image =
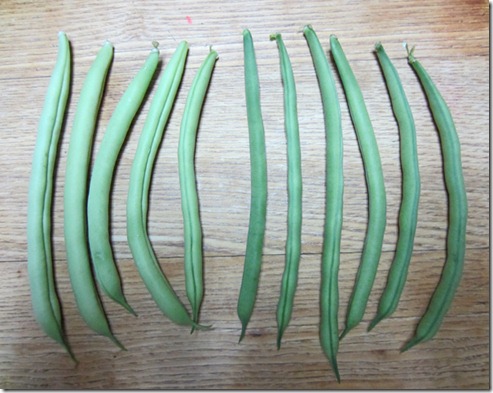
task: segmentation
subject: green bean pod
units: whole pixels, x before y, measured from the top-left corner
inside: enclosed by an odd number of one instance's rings
[[[324,237],[322,259],[322,265],[320,295],[320,342],[325,354],[329,360],[339,383],[340,377],[337,361],[337,355],[339,344],[338,321],[339,298],[338,285],[338,279],[340,256],[340,249],[343,213],[343,194],[344,188],[343,165],[343,144],[340,106],[334,79],[326,56],[315,32],[311,26],[305,26],[303,32],[309,46],[317,77],[321,94],[324,115],[326,139],[326,191]]]
[[[298,271],[301,252],[302,199],[302,188],[301,157],[297,111],[296,86],[289,57],[280,33],[271,35],[271,40],[275,40],[279,49],[281,73],[284,89],[284,101],[285,129],[287,141],[288,183],[288,212],[285,267],[283,275],[277,312],[278,333],[277,338],[277,348],[280,348],[283,334],[289,323],[292,313],[293,304],[298,278]]]
[[[180,135],[178,147],[178,164],[184,231],[184,259],[186,291],[192,310],[193,322],[198,323],[200,308],[203,297],[203,268],[202,245],[202,230],[200,220],[194,161],[197,133],[203,104],[217,58],[217,51],[211,50],[201,65],[194,79],[188,95],[181,124]]]
[[[357,138],[363,161],[368,192],[368,226],[363,248],[361,260],[346,317],[346,325],[341,337],[343,337],[362,320],[374,281],[381,253],[386,222],[386,195],[380,156],[372,125],[367,110],[361,90],[336,35],[331,35],[330,39],[332,52],[343,86]]]
[[[414,58],[413,49],[408,54],[408,61],[415,72],[425,93],[440,139],[446,188],[448,196],[448,214],[447,249],[446,258],[441,277],[429,302],[428,307],[417,327],[414,337],[403,347],[402,351],[407,350],[419,343],[430,340],[437,333],[452,302],[460,282],[463,270],[466,244],[466,229],[468,208],[461,161],[460,143],[452,116],[446,103],[430,76],[420,62]]]
[[[71,59],[70,46],[66,33],[60,32],[58,36],[59,45],[56,63],[51,76],[42,113],[40,119],[36,144],[33,157],[28,199],[28,216],[27,231],[28,253],[28,272],[30,283],[32,305],[36,320],[45,333],[65,348],[70,355],[74,358],[64,333],[62,317],[58,296],[56,290],[53,267],[51,229],[52,205],[54,182],[54,168],[56,160],[60,135],[70,88],[70,75]]]
[[[91,269],[87,235],[87,180],[93,139],[97,118],[106,80],[107,73],[113,57],[113,45],[107,41],[100,50],[86,77],[81,91],[72,129],[67,157],[65,180],[64,201],[64,229],[69,275],[78,309],[82,317],[88,326],[96,332],[109,338],[117,345],[123,349],[122,345],[112,334],[96,288]]]
[[[237,313],[242,325],[241,335],[239,341],[243,339],[254,308],[258,287],[262,261],[262,253],[264,240],[266,220],[267,190],[267,166],[264,129],[261,108],[259,79],[253,41],[250,31],[245,29],[243,34],[245,90],[250,150],[250,177],[251,186],[249,223],[243,273],[237,308]]]
[[[375,47],[378,60],[383,73],[391,100],[393,112],[398,124],[400,139],[400,153],[402,173],[402,195],[399,213],[399,231],[395,255],[389,272],[386,286],[381,296],[378,307],[377,315],[369,325],[368,330],[372,329],[376,324],[393,313],[397,307],[407,278],[409,265],[412,255],[418,216],[418,209],[420,193],[420,180],[417,151],[416,134],[413,116],[397,71],[388,57],[381,43],[377,43]]]
[[[175,99],[177,91],[181,83],[188,51],[188,45],[187,41],[182,41],[177,48],[165,69],[153,98],[138,144],[131,170],[127,204],[127,238],[138,271],[149,292],[164,315],[177,324],[193,326],[193,322],[184,306],[180,301],[163,272],[151,245],[147,230],[148,201],[150,184],[154,163]]]
[[[91,255],[96,278],[104,291],[110,298],[121,305],[131,313],[136,315],[126,300],[123,293],[119,274],[114,259],[110,239],[109,206],[111,188],[114,170],[120,151],[132,122],[141,105],[157,66],[159,59],[159,52],[158,48],[153,48],[146,62],[129,86],[119,102],[109,122],[94,163],[90,184],[87,209],[88,215],[88,232]]]

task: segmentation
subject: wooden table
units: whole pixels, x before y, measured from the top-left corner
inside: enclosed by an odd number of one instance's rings
[[[335,1],[141,1],[114,0],[50,2],[2,0],[0,18],[1,161],[0,352],[0,388],[99,388],[191,389],[198,388],[296,389],[369,388],[489,388],[489,153],[488,4],[485,0]],[[149,230],[152,244],[166,275],[188,308],[184,288],[182,223],[176,154],[180,123],[185,101],[195,72],[212,45],[220,54],[203,110],[196,150],[197,181],[204,237],[205,296],[200,320],[214,325],[212,330],[193,333],[168,321],[157,308],[136,271],[126,239],[125,205],[131,163],[156,83],[136,120],[121,155],[113,188],[111,219],[114,250],[128,300],[139,315],[136,319],[106,298],[102,298],[114,332],[128,350],[122,352],[107,339],[90,331],[77,312],[67,273],[63,233],[63,200],[65,165],[73,119],[83,79],[100,46],[107,38],[115,45],[115,55],[101,109],[93,152],[97,153],[107,122],[124,90],[147,56],[153,40],[159,41],[164,67],[180,40],[187,39],[191,48],[181,89],[156,162],[150,197]],[[338,356],[342,382],[338,385],[318,340],[320,267],[324,215],[324,131],[320,94],[306,42],[300,30],[308,22],[315,28],[325,49],[329,51],[329,34],[337,34],[361,86],[380,148],[388,202],[387,225],[378,273],[363,322],[342,340]],[[60,346],[44,335],[33,318],[27,277],[26,228],[27,188],[40,111],[57,52],[57,31],[64,30],[71,40],[73,55],[73,83],[57,165],[53,220],[53,240],[56,275],[68,337],[79,362],[76,366]],[[416,47],[415,54],[431,74],[450,107],[460,136],[469,208],[465,269],[457,295],[436,338],[402,354],[398,351],[412,335],[439,278],[444,261],[447,220],[447,203],[438,135],[417,79],[407,63],[403,40]],[[395,250],[401,182],[398,131],[373,45],[381,40],[401,76],[416,122],[422,188],[418,227],[408,280],[398,310],[369,334],[366,329],[375,312]],[[268,162],[268,207],[263,264],[256,307],[243,342],[238,344],[240,325],[236,312],[248,224],[250,186],[248,134],[243,83],[242,28],[250,28],[254,38],[260,77]],[[286,149],[278,51],[268,34],[282,32],[292,63],[297,85],[303,176],[302,256],[293,314],[280,351],[276,350],[276,308],[283,269],[286,232]],[[337,79],[343,119],[345,187],[344,214],[339,280],[340,290],[339,326],[343,328],[346,309],[359,263],[367,221],[367,197],[362,162],[341,84]]]

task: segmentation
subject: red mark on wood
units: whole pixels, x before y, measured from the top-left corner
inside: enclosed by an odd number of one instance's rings
[[[187,19],[188,24],[192,24],[192,18],[191,17],[187,15],[186,17],[186,21]]]

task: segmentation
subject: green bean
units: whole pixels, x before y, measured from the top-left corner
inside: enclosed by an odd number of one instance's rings
[[[339,295],[338,290],[338,278],[342,224],[344,180],[343,175],[343,145],[340,106],[333,76],[327,58],[315,32],[311,26],[305,26],[303,31],[310,49],[321,93],[324,115],[326,139],[326,193],[324,234],[320,296],[320,343],[330,363],[339,383],[340,377],[337,362],[337,354],[339,345],[338,324]]]
[[[60,32],[58,36],[59,46],[56,64],[51,76],[38,128],[38,134],[33,157],[31,176],[29,188],[27,236],[28,242],[28,271],[30,283],[33,312],[38,323],[45,333],[65,348],[70,355],[74,358],[64,333],[61,310],[55,284],[52,254],[51,226],[52,206],[54,182],[54,167],[57,155],[60,134],[63,122],[70,86],[70,71],[71,61],[70,46],[66,33]]]
[[[148,202],[150,184],[155,158],[161,142],[168,119],[174,103],[177,91],[180,86],[188,52],[188,45],[187,41],[182,41],[177,48],[165,69],[153,98],[138,144],[131,170],[127,204],[127,236],[129,244],[136,266],[143,281],[161,311],[171,320],[180,325],[195,325],[186,309],[177,296],[162,270],[151,245],[147,230]]]
[[[387,283],[379,302],[377,314],[369,326],[368,330],[372,329],[376,324],[393,313],[397,307],[406,281],[413,248],[417,222],[420,191],[420,181],[416,141],[416,133],[412,113],[398,74],[395,68],[388,57],[381,43],[377,43],[375,47],[378,59],[385,78],[387,88],[391,99],[393,112],[399,126],[401,166],[402,170],[402,195],[399,216],[399,231],[395,255],[388,276]]]
[[[88,326],[96,332],[109,338],[117,345],[124,350],[122,345],[112,334],[96,288],[90,265],[87,234],[87,180],[93,137],[99,108],[106,80],[107,73],[113,57],[113,45],[107,41],[100,50],[87,75],[82,88],[74,120],[67,157],[65,180],[64,203],[64,229],[69,275],[78,309],[82,317]]]
[[[336,36],[332,34],[330,38],[331,44],[331,50],[341,79],[348,104],[363,161],[368,192],[368,226],[363,248],[361,260],[346,317],[346,325],[341,337],[343,337],[362,320],[375,277],[381,253],[386,221],[386,197],[380,156],[372,125],[366,107],[360,88],[348,61]]]
[[[298,272],[301,250],[302,195],[301,155],[300,148],[295,82],[289,57],[280,33],[270,35],[270,40],[276,40],[280,56],[281,75],[284,87],[284,99],[285,129],[287,140],[288,184],[288,212],[285,266],[283,275],[277,312],[278,333],[277,338],[277,348],[280,348],[283,334],[289,323],[292,313],[293,304],[298,278]]]
[[[193,322],[198,323],[200,307],[203,299],[203,272],[202,249],[202,232],[199,213],[199,205],[196,184],[196,176],[194,166],[194,158],[197,134],[203,104],[217,58],[217,52],[212,49],[201,65],[194,79],[188,95],[182,119],[178,149],[178,165],[181,195],[181,201],[184,229],[184,258],[186,291],[192,310]]]
[[[266,219],[267,191],[267,170],[265,140],[264,129],[261,109],[259,80],[253,41],[250,31],[245,29],[243,33],[245,90],[250,150],[251,193],[249,225],[242,280],[238,301],[237,313],[242,325],[241,335],[239,341],[243,339],[254,308],[258,288],[262,259],[262,254],[265,231]]]
[[[123,294],[119,274],[115,264],[110,240],[109,221],[109,201],[114,169],[122,146],[130,126],[141,105],[157,66],[159,59],[159,50],[154,47],[146,62],[129,86],[118,104],[109,122],[94,163],[89,189],[88,204],[88,226],[89,242],[93,265],[98,282],[109,297],[121,305],[131,313],[136,315],[126,300]]]
[[[414,70],[424,91],[435,123],[439,134],[442,154],[446,189],[448,194],[448,220],[447,243],[447,254],[441,277],[431,298],[429,304],[416,329],[415,336],[401,349],[404,351],[421,342],[429,340],[438,332],[444,317],[450,307],[460,282],[463,270],[466,243],[467,205],[467,199],[462,170],[460,144],[454,122],[447,104],[429,75],[419,61],[414,58],[413,49],[408,54],[408,62]]]

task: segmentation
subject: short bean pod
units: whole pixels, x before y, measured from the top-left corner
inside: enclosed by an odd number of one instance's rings
[[[132,122],[141,105],[157,66],[159,59],[159,51],[154,47],[146,62],[129,86],[119,102],[109,122],[94,163],[89,189],[88,204],[88,232],[91,255],[96,278],[104,291],[109,297],[121,305],[131,313],[135,314],[123,295],[120,277],[114,261],[110,238],[109,209],[110,195],[114,169],[122,146]]]
[[[109,338],[120,347],[124,348],[112,334],[96,288],[91,269],[87,235],[87,183],[92,144],[97,118],[106,80],[107,73],[113,57],[113,45],[107,41],[100,50],[87,75],[81,91],[72,129],[67,157],[65,180],[64,201],[64,230],[69,274],[78,309],[82,317],[88,326],[96,332]]]
[[[282,81],[284,86],[284,101],[285,129],[287,141],[288,183],[288,212],[285,267],[283,275],[277,312],[278,333],[277,338],[277,348],[280,348],[283,334],[289,323],[292,313],[293,303],[297,285],[299,264],[301,252],[302,199],[301,151],[300,151],[299,128],[297,113],[297,103],[295,82],[290,60],[281,35],[279,33],[271,35],[271,40],[276,40],[279,51]]]
[[[217,52],[212,49],[201,65],[194,79],[188,95],[181,124],[178,152],[178,163],[184,231],[184,258],[186,291],[192,310],[193,322],[198,323],[200,308],[203,297],[203,271],[202,248],[202,230],[200,220],[194,161],[197,133],[203,104],[217,58]]]
[[[408,54],[408,62],[414,70],[424,91],[435,123],[439,134],[442,154],[446,189],[448,194],[448,216],[447,249],[446,258],[441,277],[429,302],[428,307],[417,327],[414,337],[403,347],[402,351],[407,350],[417,344],[431,339],[438,331],[455,295],[460,282],[463,270],[466,244],[466,230],[468,206],[461,161],[460,143],[452,116],[446,103],[430,76],[420,62],[414,58],[412,49]]]
[[[341,337],[345,335],[362,320],[374,281],[381,253],[386,222],[386,196],[381,161],[374,132],[360,88],[343,50],[336,36],[332,34],[330,38],[332,54],[341,79],[348,104],[350,113],[354,126],[363,161],[368,192],[369,207],[368,212],[368,226],[360,264],[349,304],[346,320],[346,325]]]
[[[326,56],[315,32],[311,26],[305,26],[303,31],[310,49],[321,93],[325,124],[326,142],[326,192],[324,238],[323,246],[320,297],[320,342],[323,349],[330,362],[337,379],[340,383],[340,377],[337,362],[337,354],[339,345],[338,318],[339,303],[338,280],[342,224],[344,180],[343,173],[343,145],[340,106],[334,79]]]
[[[249,30],[243,30],[245,92],[249,135],[250,151],[251,195],[249,225],[242,281],[238,301],[237,312],[242,325],[240,340],[244,337],[248,323],[253,311],[257,293],[262,260],[262,254],[266,221],[267,189],[267,170],[265,140],[260,98],[260,90],[258,73],[252,37]]]
[[[43,331],[66,349],[73,358],[72,354],[64,333],[61,310],[55,284],[52,255],[51,224],[54,181],[54,168],[57,155],[59,140],[65,112],[70,86],[70,69],[71,59],[70,46],[66,33],[60,32],[58,36],[59,44],[57,59],[49,84],[38,128],[38,134],[33,157],[28,199],[28,215],[27,232],[28,254],[28,272],[30,283],[32,304],[35,317]]]
[[[413,116],[397,71],[388,57],[381,43],[377,43],[375,47],[378,60],[385,78],[386,84],[391,100],[393,112],[398,124],[400,139],[400,153],[402,173],[402,196],[399,214],[399,231],[395,255],[389,272],[386,286],[381,296],[376,317],[370,324],[368,330],[372,329],[376,324],[393,313],[397,307],[407,278],[408,270],[412,254],[417,223],[420,192],[420,180],[417,151],[416,134]]]
[[[182,40],[165,69],[153,98],[139,141],[131,169],[129,188],[127,202],[127,238],[138,271],[146,287],[164,315],[177,324],[193,326],[193,322],[185,307],[180,301],[163,272],[151,245],[147,230],[148,201],[150,185],[154,163],[164,132],[166,125],[174,103],[177,91],[181,83],[183,73],[188,52],[188,43]]]

